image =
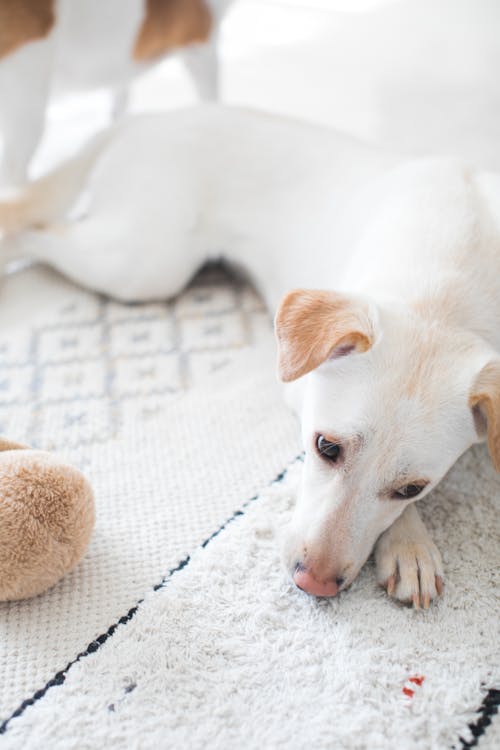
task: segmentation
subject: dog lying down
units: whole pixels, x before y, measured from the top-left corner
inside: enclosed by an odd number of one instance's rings
[[[500,471],[500,176],[475,171],[452,158],[404,162],[400,157],[378,151],[336,132],[256,113],[205,105],[193,109],[129,119],[100,135],[71,161],[29,187],[17,200],[0,205],[4,258],[29,257],[45,261],[79,283],[120,300],[144,301],[177,295],[205,260],[222,256],[248,272],[276,316],[279,377],[289,385],[289,399],[301,417],[305,462],[297,505],[284,545],[284,562],[297,587],[317,596],[334,596],[353,582],[374,546],[378,579],[389,595],[425,608],[443,589],[441,557],[418,514],[415,501],[426,496],[470,445],[486,438],[493,463]]]

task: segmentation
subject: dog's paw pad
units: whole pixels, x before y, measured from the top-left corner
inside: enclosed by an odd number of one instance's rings
[[[376,551],[377,578],[379,582],[386,590],[388,595],[403,602],[413,604],[415,609],[428,609],[432,600],[441,594],[443,590],[443,574],[440,554],[433,542],[429,540],[420,542],[412,542],[400,540],[393,540]]]

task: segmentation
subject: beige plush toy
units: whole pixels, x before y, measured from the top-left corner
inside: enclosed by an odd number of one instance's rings
[[[90,539],[94,523],[94,503],[92,489],[82,474],[47,452],[32,449],[0,438],[0,601],[28,598],[41,593],[53,585],[76,565],[81,560]]]

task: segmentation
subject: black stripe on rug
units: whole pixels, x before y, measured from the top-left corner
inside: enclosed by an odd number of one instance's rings
[[[20,716],[31,706],[44,697],[51,688],[61,685],[65,682],[68,673],[72,666],[87,656],[96,652],[113,636],[119,626],[127,624],[137,613],[144,599],[140,599],[133,607],[116,622],[109,627],[107,631],[96,638],[63,669],[55,674],[43,687],[38,690],[29,698],[25,699],[13,713],[0,724],[0,736],[6,732],[11,721]],[[266,489],[284,480],[289,470],[297,463],[303,460],[303,454],[299,454],[265,487],[252,497],[243,503],[241,507],[237,510],[217,529],[201,543],[200,548],[204,548],[232,522],[244,514],[244,510],[252,503],[256,501]],[[159,583],[153,586],[153,591],[158,591],[166,585],[173,575],[179,572],[189,564],[192,556],[188,555],[166,573]]]
[[[469,742],[460,737],[461,748],[469,748],[477,746],[481,737],[484,735],[487,728],[492,723],[492,717],[498,713],[500,702],[500,690],[494,689],[490,689],[486,695],[478,711],[479,716],[476,722],[469,724],[469,728],[472,734],[472,738]]]

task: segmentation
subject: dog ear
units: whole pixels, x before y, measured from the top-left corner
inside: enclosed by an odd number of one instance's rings
[[[13,450],[23,450],[28,448],[28,446],[0,437],[0,452],[4,451]]]
[[[479,433],[486,432],[489,452],[496,471],[500,472],[500,360],[488,363],[479,373],[474,382],[471,394],[469,398],[469,404],[472,408],[477,428]]]
[[[329,291],[297,289],[288,293],[281,302],[275,320],[275,330],[278,343],[278,371],[280,379],[285,382],[290,382],[306,374],[327,360],[347,355],[354,351],[365,352],[372,346],[374,339],[374,329],[367,305],[359,300]]]

